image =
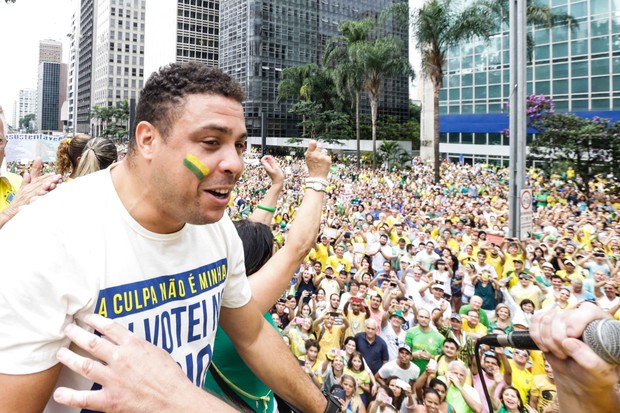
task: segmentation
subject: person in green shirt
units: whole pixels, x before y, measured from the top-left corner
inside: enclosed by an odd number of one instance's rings
[[[425,371],[428,361],[438,355],[445,338],[434,329],[430,327],[430,323],[431,319],[430,314],[427,309],[420,309],[417,316],[418,326],[408,330],[405,339],[405,343],[412,349],[412,361],[421,371]]]

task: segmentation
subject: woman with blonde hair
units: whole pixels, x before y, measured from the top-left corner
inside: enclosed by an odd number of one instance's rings
[[[362,400],[358,393],[357,385],[356,381],[354,377],[348,374],[343,374],[341,381],[341,385],[345,392],[345,399],[343,404],[344,406],[343,411],[354,413],[366,413],[366,409]]]
[[[117,160],[118,156],[117,149],[113,142],[106,138],[99,137],[88,140],[80,157],[79,163],[75,172],[75,178],[89,174],[108,167]]]

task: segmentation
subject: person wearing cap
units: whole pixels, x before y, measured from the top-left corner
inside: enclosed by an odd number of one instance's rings
[[[390,361],[382,366],[375,375],[375,378],[379,384],[386,386],[385,380],[389,377],[395,376],[408,383],[411,385],[417,380],[420,374],[420,370],[418,366],[412,362],[412,352],[410,347],[406,344],[402,343],[398,348],[398,357]]]
[[[583,281],[586,278],[581,270],[582,269],[577,267],[576,263],[571,259],[565,259],[563,262],[564,269],[559,270],[557,273],[559,275],[567,282],[573,278],[577,278]]]
[[[320,262],[323,268],[324,266],[325,268],[328,257],[334,253],[334,250],[330,243],[329,237],[325,234],[321,234],[319,238],[320,242],[317,243],[309,255],[311,260]]]
[[[513,349],[512,352],[513,356],[512,360],[508,360],[512,371],[511,380],[512,384],[519,392],[521,397],[525,404],[529,403],[530,392],[533,380],[533,374],[528,370],[527,366],[530,361],[530,355],[528,350],[520,349]]]
[[[424,284],[419,291],[423,301],[422,308],[426,309],[431,313],[436,309],[440,310],[446,320],[452,312],[451,302],[444,297],[445,293],[443,285],[438,281],[431,279],[429,283]],[[430,294],[425,291],[430,288],[431,292]]]
[[[467,332],[462,330],[462,318],[460,314],[454,313],[450,316],[450,320],[449,324],[445,324],[437,312],[433,317],[433,321],[439,332],[441,334],[446,338],[452,338],[458,345],[458,353],[457,357],[466,364],[467,367],[470,368],[475,354],[475,339]]]
[[[397,309],[396,305],[391,305],[389,311],[385,312],[382,319],[382,324],[381,337],[385,340],[388,347],[389,360],[391,361],[397,358],[398,354],[399,345],[405,342],[406,335],[406,331],[401,328],[406,321],[405,317],[401,309]]]
[[[536,277],[536,278],[540,284],[544,285],[546,287],[550,287],[551,285],[551,277],[555,274],[555,270],[552,264],[548,262],[541,263],[542,275]]]
[[[325,292],[326,297],[331,297],[332,294],[340,295],[340,291],[344,286],[344,284],[340,278],[334,275],[334,268],[330,265],[325,267],[323,274],[316,275],[313,282],[317,289],[322,288]]]
[[[608,278],[614,269],[609,258],[602,249],[594,249],[589,255],[577,260],[576,264],[586,270],[587,270],[588,275],[584,283],[585,288],[589,291],[593,293],[595,284],[594,277],[595,272],[602,271]]]

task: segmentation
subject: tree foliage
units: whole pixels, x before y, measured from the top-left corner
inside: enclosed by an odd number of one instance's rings
[[[413,76],[414,74],[406,56],[404,54],[404,48],[402,42],[396,36],[387,36],[372,41],[355,44],[352,52],[354,59],[360,63],[363,76],[363,87],[367,94],[370,101],[371,111],[372,136],[373,150],[373,168],[376,167],[376,162],[377,150],[376,143],[377,139],[376,134],[378,114],[378,107],[382,84],[385,79],[400,76]]]
[[[32,113],[28,114],[27,114],[19,120],[19,130],[23,130],[27,133],[33,133],[36,129],[34,125],[34,123],[36,119],[36,114]]]
[[[398,142],[394,141],[389,141],[383,140],[379,149],[379,157],[382,163],[384,163],[388,170],[392,170],[394,168],[402,169],[407,163],[411,161],[411,157],[409,153],[400,146]]]
[[[129,105],[127,99],[114,106],[109,106],[105,107],[95,106],[91,111],[91,119],[97,120],[101,129],[100,136],[108,138],[114,141],[119,141],[126,137],[128,132],[127,125],[129,117]]]
[[[367,42],[376,24],[370,17],[357,21],[343,20],[338,26],[339,35],[331,38],[327,42],[323,58],[324,64],[329,67],[339,96],[345,101],[350,101],[354,107],[355,113],[355,129],[358,167],[361,165],[360,134],[360,98],[364,78],[362,65],[353,54],[357,44]]]
[[[303,130],[301,138],[317,140],[342,145],[342,140],[352,135],[349,116],[339,111],[329,110],[324,110],[323,106],[319,103],[311,101],[300,101],[291,107],[290,111],[297,114],[302,115],[304,120],[302,122]],[[299,141],[299,139],[292,138],[291,141]]]
[[[588,192],[588,182],[597,175],[611,173],[617,176],[620,171],[620,121],[610,125],[609,120],[596,117],[592,119],[583,118],[573,114],[547,114],[535,120],[532,124],[538,131],[530,145],[530,159],[536,161],[539,166],[548,173],[563,173],[569,165],[582,180],[578,181],[581,190]]]
[[[449,49],[462,43],[476,38],[487,39],[492,33],[494,22],[487,10],[478,3],[472,2],[465,6],[454,0],[430,0],[414,13],[411,20],[414,36],[421,54],[423,74],[430,80],[433,86],[434,130],[433,146],[434,150],[434,160],[435,182],[440,182],[439,121],[439,95],[443,82],[445,65]]]

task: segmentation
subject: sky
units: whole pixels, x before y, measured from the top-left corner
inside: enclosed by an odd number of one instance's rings
[[[71,30],[72,0],[18,0],[14,3],[5,3],[5,0],[0,0],[0,104],[4,109],[8,121],[12,124],[13,114],[13,105],[17,98],[20,89],[31,88],[36,89],[37,83],[38,59],[38,48],[39,40],[52,39],[63,42],[63,63],[68,63],[68,50],[69,45],[67,35]]]

